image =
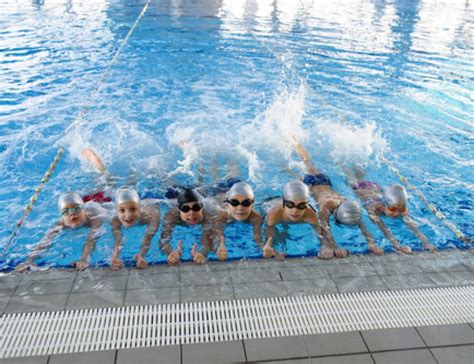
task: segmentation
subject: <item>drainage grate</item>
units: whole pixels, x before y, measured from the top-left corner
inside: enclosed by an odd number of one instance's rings
[[[387,328],[463,323],[472,321],[473,286],[398,291],[363,292],[328,295],[249,299],[226,301],[204,302],[80,310],[13,314],[5,315],[0,318],[0,358],[32,356],[65,353],[209,342],[350,331]]]

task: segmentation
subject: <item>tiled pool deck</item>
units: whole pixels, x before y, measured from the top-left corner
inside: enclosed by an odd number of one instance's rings
[[[281,262],[270,260],[252,260],[227,263],[213,262],[204,266],[185,264],[176,267],[154,266],[145,270],[127,269],[115,272],[104,269],[92,269],[78,273],[72,270],[60,270],[0,276],[0,313],[9,313],[168,303],[333,293],[472,285],[474,281],[474,255],[472,249],[467,251],[452,250],[434,254],[420,253],[411,255],[389,254],[379,257],[371,255],[351,256],[345,259],[321,260],[315,258],[291,259]],[[461,325],[409,328],[226,342],[88,353],[56,355],[45,357],[0,360],[0,363],[199,363],[251,362],[256,363],[438,363],[474,363],[474,324]]]

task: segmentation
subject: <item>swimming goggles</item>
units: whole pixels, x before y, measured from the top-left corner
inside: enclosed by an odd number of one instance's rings
[[[308,206],[309,205],[308,202],[302,202],[298,204],[295,204],[294,202],[287,200],[283,199],[283,203],[284,207],[286,207],[290,209],[296,208],[300,210],[305,210]]]
[[[198,203],[191,206],[186,205],[182,206],[179,206],[179,210],[185,213],[187,213],[192,210],[193,211],[197,212],[201,210],[203,208],[203,204]]]
[[[81,206],[74,206],[76,207],[66,208],[62,209],[61,212],[62,215],[66,215],[78,213],[84,208]]]
[[[242,201],[240,201],[236,199],[227,199],[224,201],[235,207],[241,205],[245,207],[249,207],[250,206],[254,203],[254,200],[248,199],[246,199]]]
[[[388,211],[392,213],[396,213],[399,212],[401,214],[406,214],[407,211],[407,207],[399,208],[395,206],[389,206],[388,208],[387,206]]]

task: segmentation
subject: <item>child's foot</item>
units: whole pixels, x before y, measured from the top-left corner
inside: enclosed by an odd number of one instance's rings
[[[318,256],[321,259],[332,259],[334,256],[334,250],[329,248],[324,248],[319,251]]]

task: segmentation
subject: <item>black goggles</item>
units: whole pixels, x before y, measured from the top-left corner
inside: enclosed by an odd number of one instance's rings
[[[187,213],[192,210],[193,211],[197,212],[201,210],[203,208],[203,204],[199,203],[198,203],[191,206],[186,205],[180,206],[179,205],[179,210],[185,213]]]
[[[235,207],[241,205],[245,207],[249,207],[250,206],[254,203],[254,200],[248,199],[246,199],[242,201],[240,201],[236,199],[227,199],[224,201]]]
[[[309,202],[302,202],[296,205],[294,202],[287,200],[283,199],[283,206],[291,209],[296,208],[300,210],[303,210],[307,208],[309,204],[307,203]]]

